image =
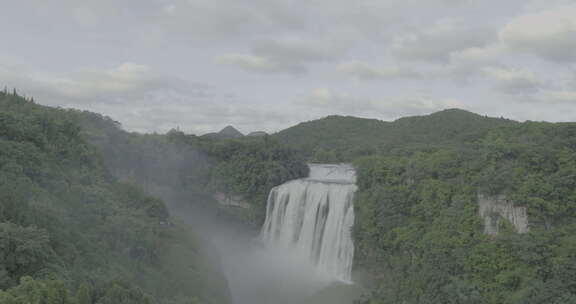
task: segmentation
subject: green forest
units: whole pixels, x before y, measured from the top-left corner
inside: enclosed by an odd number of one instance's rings
[[[210,303],[219,304],[230,303],[226,283],[205,243],[188,230],[174,224],[165,205],[161,200],[146,193],[138,186],[117,180],[105,167],[103,158],[94,146],[88,142],[77,119],[77,112],[40,106],[14,93],[0,93],[0,304],[73,304]]]
[[[311,160],[323,162],[345,161],[353,163],[357,169],[359,190],[356,199],[356,219],[354,233],[356,252],[355,268],[369,273],[365,281],[374,291],[361,302],[366,304],[421,303],[497,304],[502,303],[576,303],[576,123],[515,122],[503,119],[488,118],[460,110],[447,110],[427,116],[404,118],[390,123],[347,117],[329,117],[322,120],[309,122],[281,132],[277,136],[282,140],[294,140]],[[484,221],[479,215],[479,196],[490,197],[504,197],[516,207],[526,207],[530,231],[521,235],[508,220],[501,220],[498,235],[484,234]]]
[[[174,129],[165,134],[139,134],[124,131],[118,122],[97,113],[73,111],[74,117],[88,141],[95,145],[105,164],[118,179],[139,185],[149,192],[155,193],[171,201],[201,205],[207,208],[219,208],[213,196],[216,192],[228,195],[240,195],[251,205],[248,210],[237,209],[232,211],[224,209],[218,211],[257,228],[264,222],[266,198],[271,188],[290,180],[307,176],[308,170],[305,159],[302,154],[270,136],[256,137],[245,137],[237,139],[226,139],[188,134]]]
[[[46,107],[15,93],[1,92],[0,105],[0,304],[68,304],[156,303],[161,304],[230,303],[230,295],[216,256],[209,244],[169,214],[169,204],[178,203],[198,205],[257,229],[264,220],[267,194],[273,186],[308,175],[307,162],[352,162],[358,173],[354,234],[357,281],[372,291],[358,301],[362,304],[409,304],[442,303],[475,304],[576,303],[576,123],[517,122],[502,118],[490,118],[454,108],[425,116],[407,117],[391,122],[351,117],[333,116],[300,124],[272,135],[230,139],[186,134],[176,129],[164,134],[141,134],[124,131],[119,123],[106,116],[84,111]],[[530,230],[524,234],[499,214],[492,214],[499,233],[485,234],[485,219],[479,215],[479,197],[490,199],[503,198],[514,207],[525,208]],[[242,196],[250,208],[225,208],[214,198],[217,193]]]
[[[392,122],[346,116],[329,116],[325,118],[301,123],[293,127],[281,131],[273,135],[280,141],[294,147],[304,154],[310,160],[320,162],[349,162],[359,157],[390,152],[397,148],[415,147],[446,146],[460,145],[460,143],[480,138],[485,135],[487,131],[495,127],[515,124],[511,120],[481,116],[467,111],[456,109],[450,109],[423,116],[404,117]]]

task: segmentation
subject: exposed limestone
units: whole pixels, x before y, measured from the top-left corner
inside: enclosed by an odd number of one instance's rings
[[[527,211],[525,207],[515,206],[513,202],[506,199],[505,195],[491,196],[486,196],[482,194],[478,194],[479,214],[484,220],[484,233],[492,235],[498,234],[500,222],[503,218],[510,222],[518,233],[526,233],[529,231]]]

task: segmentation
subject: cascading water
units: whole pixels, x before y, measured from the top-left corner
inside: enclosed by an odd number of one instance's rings
[[[261,233],[261,239],[268,246],[294,251],[314,267],[317,274],[330,280],[350,282],[354,250],[351,232],[354,221],[353,197],[357,188],[355,184],[356,180],[355,172],[352,166],[344,164],[338,165],[328,165],[310,164],[310,177],[288,182],[271,190],[268,200],[266,220]]]

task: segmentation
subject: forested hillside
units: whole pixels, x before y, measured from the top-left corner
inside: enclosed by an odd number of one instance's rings
[[[509,303],[576,303],[576,166],[576,123],[513,122],[509,120],[485,117],[461,110],[447,110],[424,116],[402,118],[393,122],[334,116],[302,124],[277,133],[277,138],[299,149],[314,161],[353,161],[358,173],[358,186],[354,235],[356,251],[355,269],[367,272],[370,279],[362,281],[373,289],[374,293],[362,302],[371,304],[422,303],[496,304]],[[507,210],[526,211],[529,232],[519,230],[510,220],[511,213],[497,212],[504,202]],[[480,214],[480,200],[498,206],[485,216]],[[487,234],[486,223],[496,223],[498,233]]]
[[[482,116],[459,109],[450,109],[427,115],[401,118],[393,122],[387,122],[374,119],[367,119],[348,116],[331,116],[321,119],[303,123],[276,133],[274,137],[280,141],[301,151],[313,161],[328,162],[351,161],[358,157],[391,151],[395,149],[421,145],[432,146],[452,145],[474,140],[484,135],[490,129],[501,126],[514,124],[514,122],[506,119],[491,118]]]
[[[557,124],[528,122],[492,130],[485,136],[465,145],[438,147],[365,157],[354,161],[359,173],[355,237],[357,252],[357,267],[369,269],[375,281],[375,295],[365,303],[519,303],[576,303],[576,184],[576,124]],[[516,207],[526,207],[530,232],[519,234],[510,221],[495,213],[488,216],[500,218],[498,235],[484,234],[484,221],[479,214],[479,197],[504,197]]]
[[[355,268],[369,275],[357,279],[375,292],[361,301],[369,304],[421,303],[496,304],[576,303],[576,123],[513,122],[509,120],[485,117],[461,110],[446,110],[426,116],[402,118],[393,122],[334,116],[301,124],[271,136],[229,139],[188,135],[175,129],[164,135],[125,132],[115,120],[94,113],[45,107],[11,93],[0,93],[0,296],[0,303],[20,304],[37,303],[89,304],[135,303],[229,303],[226,286],[208,245],[190,232],[176,225],[163,201],[146,193],[154,193],[167,201],[210,207],[258,227],[264,217],[266,196],[272,187],[308,174],[306,160],[326,162],[353,161],[358,175],[354,237],[356,252]],[[490,203],[506,202],[506,208],[525,211],[529,225],[522,231],[497,208],[481,216],[480,200]],[[223,207],[217,196],[238,197],[249,207]],[[497,233],[487,234],[486,223],[495,223]]]
[[[0,291],[0,303],[15,304],[46,303],[77,304],[206,303],[223,304],[229,301],[226,283],[205,243],[189,232],[173,224],[166,207],[162,201],[147,194],[134,185],[117,181],[106,168],[96,148],[87,142],[77,121],[78,112],[41,106],[14,94],[0,93]]]
[[[304,158],[293,149],[281,144],[269,136],[237,138],[239,139],[189,135],[177,130],[173,130],[164,135],[131,133],[123,130],[118,123],[111,119],[95,113],[74,111],[74,114],[82,127],[82,131],[86,138],[98,148],[106,165],[116,177],[139,185],[171,202],[200,205],[205,208],[218,208],[232,216],[257,227],[263,222],[267,195],[271,188],[292,179],[307,176],[308,170]],[[238,197],[251,208],[221,208],[215,198],[217,193],[229,197]]]

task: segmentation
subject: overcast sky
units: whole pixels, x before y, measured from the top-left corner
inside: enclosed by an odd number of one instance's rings
[[[447,108],[462,108],[481,114],[523,120],[576,121],[576,0],[121,0],[0,0],[0,84],[15,88],[42,104],[96,111],[120,121],[126,129],[145,132],[163,132],[175,127],[190,133],[201,134],[232,124],[243,132],[262,130],[273,132],[300,122],[335,114],[392,120],[402,116],[426,114]]]

